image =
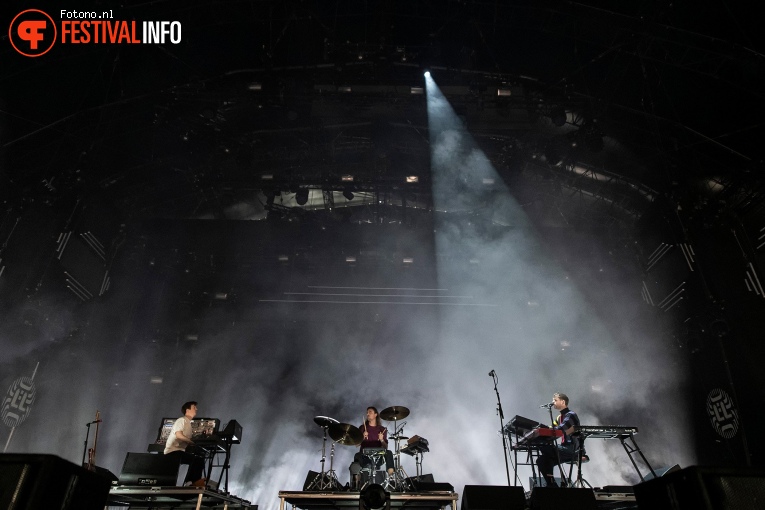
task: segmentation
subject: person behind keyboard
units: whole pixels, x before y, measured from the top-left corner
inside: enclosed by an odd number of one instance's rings
[[[188,451],[189,446],[193,446],[191,422],[197,414],[197,402],[190,401],[183,404],[182,409],[183,416],[176,420],[167,439],[164,454],[179,457],[182,464],[188,464],[189,466],[183,485],[191,485],[197,487],[204,487],[206,484],[206,480],[203,476],[204,466],[204,459]]]
[[[558,487],[554,477],[554,469],[558,462],[562,463],[571,462],[576,457],[579,446],[579,438],[573,435],[580,423],[579,416],[568,408],[569,399],[566,394],[558,392],[553,395],[553,408],[561,412],[553,424],[553,428],[563,432],[563,440],[560,445],[548,444],[540,447],[540,453],[536,461],[540,473],[544,478],[548,487]]]

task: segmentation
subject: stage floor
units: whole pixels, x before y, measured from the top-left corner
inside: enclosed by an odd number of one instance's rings
[[[115,486],[110,491],[106,506],[123,506],[132,508],[158,508],[191,509],[199,510],[204,509],[239,509],[243,508],[257,510],[257,505],[252,505],[249,501],[208,488],[165,486],[150,487],[142,486]]]

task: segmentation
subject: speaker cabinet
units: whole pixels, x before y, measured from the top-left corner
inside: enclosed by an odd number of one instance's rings
[[[596,510],[596,498],[592,489],[582,488],[535,487],[531,492],[530,505],[530,510],[559,510],[563,509],[578,510]]]
[[[693,466],[635,485],[635,493],[639,510],[747,510],[757,508],[765,508],[765,470],[750,468],[717,468]]]
[[[63,510],[103,510],[107,500],[111,484],[110,480],[105,477],[53,455],[25,454],[0,454],[0,509],[12,508],[16,510],[35,510],[52,508]]]
[[[327,472],[324,475],[322,479],[321,473],[315,471],[309,470],[303,485],[303,491],[309,491],[309,486],[313,485],[314,480],[318,485],[327,486],[333,481]],[[310,491],[317,491],[322,490],[314,486]]]
[[[644,478],[644,482],[649,480],[667,475],[667,474],[676,472],[681,469],[679,465],[677,464],[667,467],[661,467],[652,469],[656,475],[655,477],[651,472],[647,473]]]
[[[463,490],[461,506],[461,510],[524,510],[526,507],[526,503],[524,491],[523,487],[496,486],[466,485]]]
[[[119,484],[124,485],[149,486],[173,486],[177,485],[179,471],[181,460],[180,456],[172,455],[128,452],[125,459],[119,478]]]

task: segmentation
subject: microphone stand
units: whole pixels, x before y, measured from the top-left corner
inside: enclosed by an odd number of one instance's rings
[[[88,441],[89,437],[90,427],[94,422],[85,423],[87,428],[86,437],[84,443],[84,447],[81,466],[85,467],[86,465],[86,457],[88,449]]]
[[[508,459],[509,451],[504,426],[504,417],[501,404],[501,401],[497,386],[498,379],[495,372],[492,370],[490,375],[492,376],[494,383],[494,388],[497,398],[497,413],[500,419],[500,431],[502,431],[502,438],[504,457],[506,468],[507,482],[508,486],[511,486]]]

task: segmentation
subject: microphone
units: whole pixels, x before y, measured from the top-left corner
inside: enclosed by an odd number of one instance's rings
[[[496,374],[494,370],[492,369],[489,373],[488,375],[493,377],[497,375]]]
[[[553,407],[555,405],[552,402],[550,403],[545,404],[538,406],[541,408],[545,408],[549,409]]]

